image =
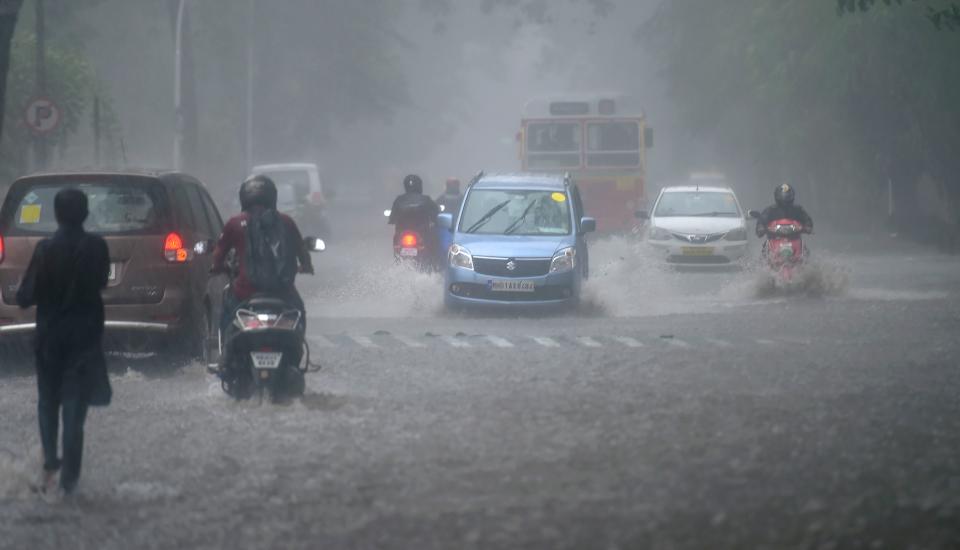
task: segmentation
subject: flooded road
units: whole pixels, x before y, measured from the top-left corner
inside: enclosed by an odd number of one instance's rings
[[[960,544],[960,373],[960,261],[919,249],[893,254],[833,252],[825,242],[818,250],[843,283],[822,296],[757,297],[752,271],[680,273],[657,266],[633,241],[611,240],[593,246],[594,275],[583,312],[545,317],[475,316],[442,313],[438,277],[373,266],[389,258],[388,241],[364,237],[323,257],[318,279],[306,283],[313,353],[323,370],[309,375],[307,395],[286,405],[232,402],[199,364],[164,369],[151,359],[113,357],[115,404],[91,413],[80,493],[66,502],[46,503],[28,491],[39,453],[35,422],[35,387],[29,370],[6,363],[0,386],[0,548],[639,548],[951,548]]]

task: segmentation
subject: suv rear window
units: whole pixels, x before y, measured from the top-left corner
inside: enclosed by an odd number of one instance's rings
[[[77,188],[88,196],[90,214],[84,226],[87,231],[103,235],[130,234],[145,234],[161,231],[167,208],[162,184],[142,178],[104,178],[100,180],[85,178],[57,178],[50,180],[40,180],[14,186],[4,205],[3,212],[3,224],[9,234],[52,234],[57,228],[54,210],[54,198],[59,191],[66,188]]]

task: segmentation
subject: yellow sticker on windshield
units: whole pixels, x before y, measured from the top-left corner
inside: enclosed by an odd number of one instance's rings
[[[20,220],[20,224],[36,224],[40,222],[42,210],[42,206],[37,204],[25,205],[21,207]]]
[[[556,192],[552,193],[551,197],[554,201],[559,202],[561,203],[566,201],[566,197],[565,194],[559,192]]]

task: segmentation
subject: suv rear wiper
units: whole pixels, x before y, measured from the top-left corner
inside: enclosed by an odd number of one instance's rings
[[[499,211],[509,203],[513,199],[508,199],[500,203],[485,214],[475,223],[466,230],[465,233],[472,233],[484,225]]]

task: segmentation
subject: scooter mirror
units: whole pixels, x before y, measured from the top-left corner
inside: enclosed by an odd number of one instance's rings
[[[326,248],[325,241],[322,239],[314,237],[306,237],[304,240],[304,244],[307,250],[314,252],[320,252],[325,251]]]
[[[384,216],[389,218],[391,214],[391,210],[389,209],[385,210],[384,210],[383,214]]]
[[[756,210],[749,210],[748,213],[748,217],[755,219],[757,219],[760,217],[760,213]]]

